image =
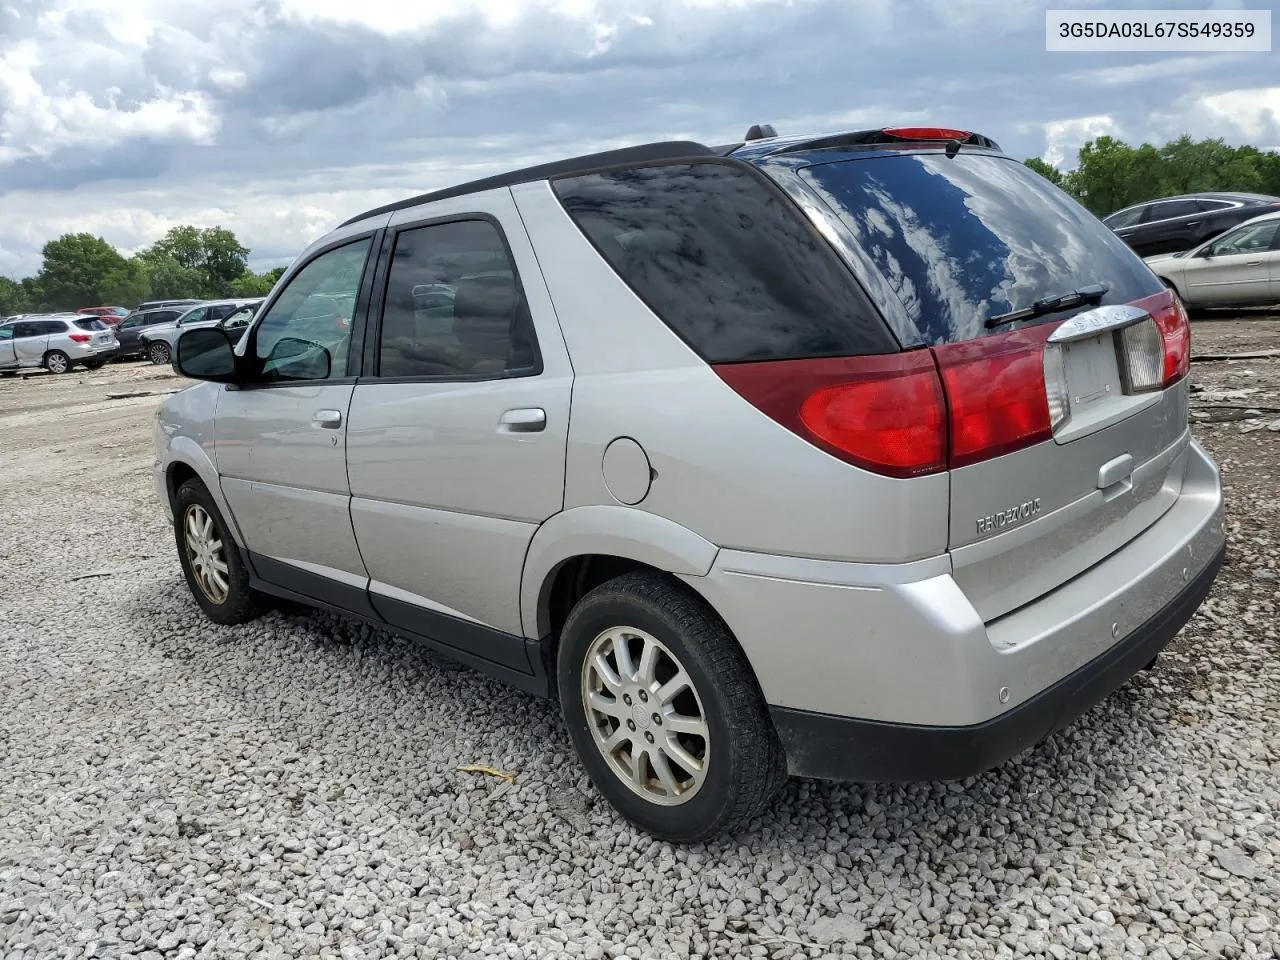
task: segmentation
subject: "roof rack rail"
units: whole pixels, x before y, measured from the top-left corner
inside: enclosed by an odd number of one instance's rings
[[[692,141],[675,141],[658,142],[601,152],[529,167],[473,181],[452,187],[415,196],[368,210],[344,221],[339,227],[345,227],[370,217],[405,209],[429,202],[463,196],[488,190],[567,175],[584,173],[602,168],[621,165],[634,165],[671,160],[688,159],[723,155],[705,145]]]
[[[842,133],[789,143],[776,152],[781,154],[814,150],[883,145],[916,141],[925,142],[949,142],[997,150],[1001,149],[995,141],[982,135],[965,131],[945,131],[949,134],[964,135],[963,140],[959,137],[915,136],[916,132],[923,134],[935,128],[888,127],[880,129]]]

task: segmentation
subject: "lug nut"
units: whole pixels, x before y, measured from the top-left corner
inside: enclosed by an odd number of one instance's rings
[[[623,700],[626,705],[630,706],[633,702],[631,697],[628,693],[623,695]]]
[[[639,696],[642,702],[647,702],[648,698],[648,694],[643,690],[639,691]]]
[[[654,743],[655,738],[651,732],[645,732],[645,738],[649,744]]]
[[[662,723],[662,719],[660,714],[656,713],[653,716],[653,720],[654,724],[660,726]]]
[[[634,732],[636,729],[636,725],[633,719],[627,719],[627,725],[628,729]]]

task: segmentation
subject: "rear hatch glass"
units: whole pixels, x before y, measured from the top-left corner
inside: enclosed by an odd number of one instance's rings
[[[1083,286],[1101,283],[1109,288],[1099,303],[1126,303],[1160,291],[1162,285],[1125,243],[1083,208],[1028,167],[1007,158],[963,151],[951,159],[941,153],[905,154],[815,165],[804,170],[801,177],[824,199],[893,288],[927,344],[951,343],[1017,327],[985,328],[986,319]],[[1070,311],[1047,318],[1061,321]]]
[[[1049,334],[1068,317],[1099,306],[1157,300],[1164,296],[1161,283],[1123,242],[1084,209],[1023,164],[996,155],[962,151],[951,159],[940,152],[843,159],[808,167],[800,173],[892,289],[919,332],[919,342],[933,347],[953,411],[1014,399],[1029,377],[1038,391],[1048,382],[1062,385],[1069,418],[1039,442],[976,462],[951,462],[949,545],[957,581],[987,621],[1023,606],[1106,558],[1158,519],[1178,495],[1185,466],[1187,391],[1185,378],[1163,388],[1134,391],[1121,333],[1110,331],[1080,337],[1069,344],[1044,346]],[[1028,317],[1024,311],[1038,302],[1089,289],[1088,301]],[[975,355],[991,360],[989,377],[948,378],[948,363],[966,363]],[[1021,357],[1019,366],[1001,361],[1001,351]]]
[[[74,321],[75,326],[82,330],[91,331],[99,331],[108,329],[107,325],[101,321],[96,319],[79,319]]]

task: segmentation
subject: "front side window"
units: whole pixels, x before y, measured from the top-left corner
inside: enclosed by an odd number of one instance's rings
[[[1143,206],[1139,206],[1120,211],[1104,219],[1104,224],[1113,229],[1119,229],[1137,224],[1142,218],[1143,214],[1147,208]]]
[[[1178,200],[1161,202],[1154,205],[1150,220],[1154,222],[1182,217],[1201,213],[1200,208],[1194,200]]]
[[[199,307],[191,310],[181,317],[178,325],[187,325],[203,321],[208,316],[209,308],[205,307]]]
[[[366,238],[322,253],[299,270],[263,317],[253,333],[253,351],[261,366],[261,379],[267,382],[345,378],[351,332],[351,319],[371,241]]]
[[[0,341],[6,341],[14,339],[14,327],[10,326],[3,327],[0,327]]]
[[[614,270],[667,326],[710,363],[887,353],[898,347],[848,270],[786,198],[749,171],[722,162],[654,166],[561,179],[552,184],[567,212]]]
[[[1257,224],[1248,224],[1227,233],[1213,243],[1212,251],[1215,256],[1236,255],[1263,252],[1270,250],[1276,238],[1277,231],[1280,227],[1280,221],[1273,220]]]
[[[499,230],[491,221],[478,219],[449,222],[401,231],[396,239],[384,305],[379,352],[379,376],[449,379],[524,376],[539,374],[541,363],[531,319],[516,270]]]

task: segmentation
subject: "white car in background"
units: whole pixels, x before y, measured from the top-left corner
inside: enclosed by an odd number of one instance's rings
[[[52,373],[69,373],[77,364],[91,370],[97,370],[119,351],[119,344],[112,330],[97,317],[72,313],[58,314],[28,314],[0,324],[0,373],[11,373],[23,368],[44,368]]]
[[[1256,217],[1188,251],[1146,258],[1146,263],[1166,284],[1175,290],[1187,307],[1260,306],[1280,303],[1280,211]]]
[[[217,326],[247,308],[257,309],[263,298],[241,298],[209,301],[193,306],[171,323],[159,324],[145,329],[140,335],[144,354],[154,364],[161,365],[170,363],[178,336],[189,329]]]

